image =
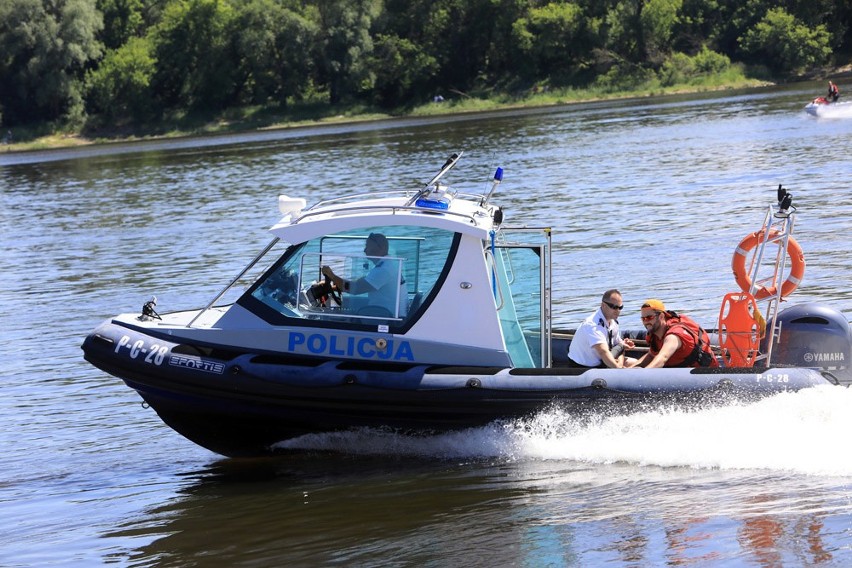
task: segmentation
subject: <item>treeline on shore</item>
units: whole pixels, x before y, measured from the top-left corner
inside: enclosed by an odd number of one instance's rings
[[[428,101],[465,97],[509,96],[550,89],[584,89],[603,92],[631,91],[644,86],[688,84],[735,71],[759,78],[788,78],[831,63],[835,53],[848,53],[852,45],[852,4],[846,0],[417,0],[0,0],[0,120],[4,128],[33,124],[74,131],[148,123],[197,112],[212,116],[232,108],[291,109],[295,107],[332,109],[346,104],[397,112]]]

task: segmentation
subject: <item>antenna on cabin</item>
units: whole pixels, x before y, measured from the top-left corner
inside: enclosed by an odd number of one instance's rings
[[[426,189],[436,184],[438,180],[446,174],[450,170],[454,167],[463,154],[463,151],[458,153],[453,153],[447,160],[441,168],[441,169],[426,185]]]
[[[494,175],[491,189],[487,195],[485,196],[479,206],[485,206],[502,180],[503,178],[503,171],[502,167],[497,167]]]
[[[437,182],[454,167],[463,154],[463,152],[454,153],[449,157],[440,170],[431,180],[406,203],[406,207],[411,205],[421,198],[429,195],[432,191],[433,187],[437,189]]]

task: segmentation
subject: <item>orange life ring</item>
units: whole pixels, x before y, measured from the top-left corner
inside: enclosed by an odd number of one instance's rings
[[[732,261],[732,267],[735,279],[743,292],[750,292],[752,282],[745,267],[745,262],[747,254],[761,243],[764,237],[764,231],[752,233],[745,237],[736,248]],[[789,235],[787,245],[787,252],[791,265],[790,276],[781,284],[781,298],[785,297],[792,293],[799,285],[804,274],[805,260],[801,247],[793,237]],[[753,293],[755,299],[760,300],[770,297],[775,296],[777,291],[776,286],[758,286]],[[781,234],[776,230],[772,230],[769,235],[770,239],[778,238]]]

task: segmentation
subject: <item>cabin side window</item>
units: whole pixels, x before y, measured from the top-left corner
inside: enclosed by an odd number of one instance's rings
[[[240,303],[271,323],[284,325],[296,318],[302,325],[314,321],[317,325],[386,327],[397,331],[405,328],[419,316],[421,309],[434,295],[456,249],[458,239],[454,233],[430,228],[378,226],[327,235],[290,248],[247,292]],[[325,277],[322,266],[328,266],[336,278]]]

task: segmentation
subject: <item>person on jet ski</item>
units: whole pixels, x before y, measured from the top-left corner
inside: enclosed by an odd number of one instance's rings
[[[830,80],[829,81],[828,93],[825,99],[829,102],[836,102],[839,98],[839,90],[837,86]]]

